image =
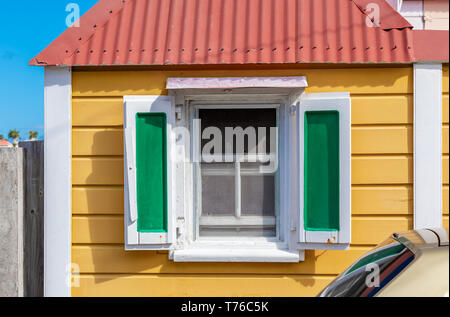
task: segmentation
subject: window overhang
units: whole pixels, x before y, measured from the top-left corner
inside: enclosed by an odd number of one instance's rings
[[[167,89],[223,89],[246,88],[303,88],[308,87],[306,77],[302,76],[291,76],[289,77],[208,77],[172,78],[167,78]]]

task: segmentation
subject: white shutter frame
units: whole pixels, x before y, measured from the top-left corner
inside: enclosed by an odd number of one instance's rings
[[[303,94],[300,99],[298,113],[298,128],[299,142],[298,147],[299,151],[298,155],[299,159],[299,197],[298,220],[298,247],[301,249],[347,249],[351,241],[351,101],[349,93],[316,93],[314,94]],[[340,143],[340,171],[339,175],[340,185],[340,231],[307,231],[304,227],[304,130],[304,120],[305,112],[310,111],[339,111]]]
[[[172,209],[173,204],[172,200],[174,196],[173,191],[173,170],[172,149],[174,145],[173,128],[175,124],[174,103],[173,97],[169,96],[124,96],[124,202],[125,250],[166,250],[170,248],[174,240],[174,213]],[[136,113],[145,113],[158,112],[166,113],[167,119],[167,197],[167,205],[168,233],[143,233],[137,231],[137,202],[136,171]]]

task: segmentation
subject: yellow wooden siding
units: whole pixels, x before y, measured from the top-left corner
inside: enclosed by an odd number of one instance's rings
[[[123,155],[123,128],[89,128],[85,129],[79,128],[74,128],[72,132],[72,155],[84,155],[91,156],[100,155],[104,156],[113,155]]]
[[[413,185],[377,186],[369,185],[363,186],[354,186],[352,190],[352,215],[371,215],[375,214],[386,215],[405,215],[413,213]],[[77,186],[72,189],[72,209],[74,215],[123,215],[123,194],[123,186]],[[448,212],[448,198],[444,208]]]
[[[442,148],[443,154],[449,154],[449,126],[444,124],[442,131],[443,139],[443,150]]]
[[[444,93],[443,96],[443,123],[448,125],[449,123],[449,97],[448,93]]]
[[[311,296],[319,292],[335,278],[335,276],[305,275],[257,275],[253,274],[245,276],[222,276],[215,274],[210,276],[198,275],[185,275],[177,274],[170,275],[124,274],[120,275],[116,274],[86,275],[82,274],[79,279],[80,287],[72,287],[72,295],[81,297],[96,296],[100,294],[104,296],[139,297],[145,296],[190,297],[268,297]]]
[[[353,157],[352,162],[352,184],[411,184],[413,180],[412,172],[413,166],[412,156],[377,156]],[[123,185],[123,157],[94,157],[90,158],[82,157],[77,157],[72,160],[72,172],[73,170],[72,183],[75,185]]]
[[[177,71],[173,70],[137,71],[125,71],[117,72],[112,76],[109,71],[83,72],[74,72],[72,84],[73,96],[78,97],[120,97],[124,95],[156,95],[167,94],[166,86],[166,78],[171,77],[225,77],[248,76],[306,76],[309,86],[306,91],[310,93],[325,92],[340,92],[344,91],[356,94],[413,94],[412,67],[404,67],[402,68],[372,68],[368,69],[360,68],[334,69],[271,69],[239,70],[187,70]]]
[[[443,183],[444,185],[448,185],[449,183],[449,156],[448,154],[444,154],[443,157]]]
[[[231,296],[313,296],[345,268],[374,245],[382,241],[392,232],[411,229],[413,225],[413,157],[413,104],[412,67],[378,69],[374,68],[336,69],[283,69],[233,70],[82,72],[73,72],[73,148],[72,171],[73,189],[72,260],[79,265],[81,272],[81,287],[72,289],[73,296]],[[198,76],[285,76],[304,75],[308,80],[307,93],[349,91],[352,99],[352,245],[349,251],[306,251],[304,262],[293,264],[235,263],[231,264],[211,263],[175,263],[167,258],[167,253],[149,251],[127,252],[123,250],[123,142],[122,138],[123,116],[123,95],[166,94],[165,81],[167,77]]]
[[[377,124],[413,124],[413,98],[411,94],[405,95],[358,95],[352,95],[352,125]],[[121,127],[123,124],[123,101],[122,97],[108,98],[83,98],[73,97],[73,116],[72,121],[74,127],[101,127],[105,126],[114,127]]]
[[[118,215],[81,216],[77,215],[72,217],[72,243],[77,244],[124,244],[124,231],[123,216]],[[380,242],[388,236],[391,232],[402,230],[408,230],[412,225],[412,216],[353,216],[352,219],[352,244],[357,245],[374,245]]]
[[[411,154],[413,150],[413,135],[412,126],[399,126],[363,127],[357,126],[352,128],[352,154]],[[88,156],[123,155],[123,128],[114,129],[108,128],[74,128],[72,133],[73,139],[73,155],[78,156]]]
[[[346,263],[355,261],[371,249],[371,247],[352,247],[348,250],[343,251],[327,250],[306,250],[305,261],[298,263],[255,263],[250,265],[246,263],[175,263],[168,259],[167,253],[163,253],[156,251],[137,251],[129,252],[124,250],[122,245],[106,245],[90,246],[78,245],[73,248],[72,258],[74,262],[80,264],[80,274],[93,274],[97,272],[122,274],[126,273],[135,274],[141,273],[150,274],[335,274],[346,269]]]
[[[108,186],[104,187],[97,186],[93,187],[74,187],[72,190],[72,214],[123,214],[124,210],[124,193],[123,186]]]
[[[443,214],[445,215],[449,215],[449,185],[443,185]]]

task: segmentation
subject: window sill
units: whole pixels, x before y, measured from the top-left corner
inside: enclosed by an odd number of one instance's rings
[[[215,248],[208,247],[204,248],[190,248],[172,251],[172,257],[175,262],[253,262],[272,263],[276,262],[281,263],[297,263],[304,260],[303,253],[302,251],[292,252],[288,250],[278,249],[252,248]]]

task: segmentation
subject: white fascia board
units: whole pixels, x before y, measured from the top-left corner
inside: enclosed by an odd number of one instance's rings
[[[415,64],[414,67],[414,229],[442,227],[442,64]]]
[[[44,76],[45,132],[44,145],[45,149],[44,162],[44,259],[44,296],[49,297],[71,297],[71,291],[71,168],[71,116],[72,72],[70,67],[46,67]]]

